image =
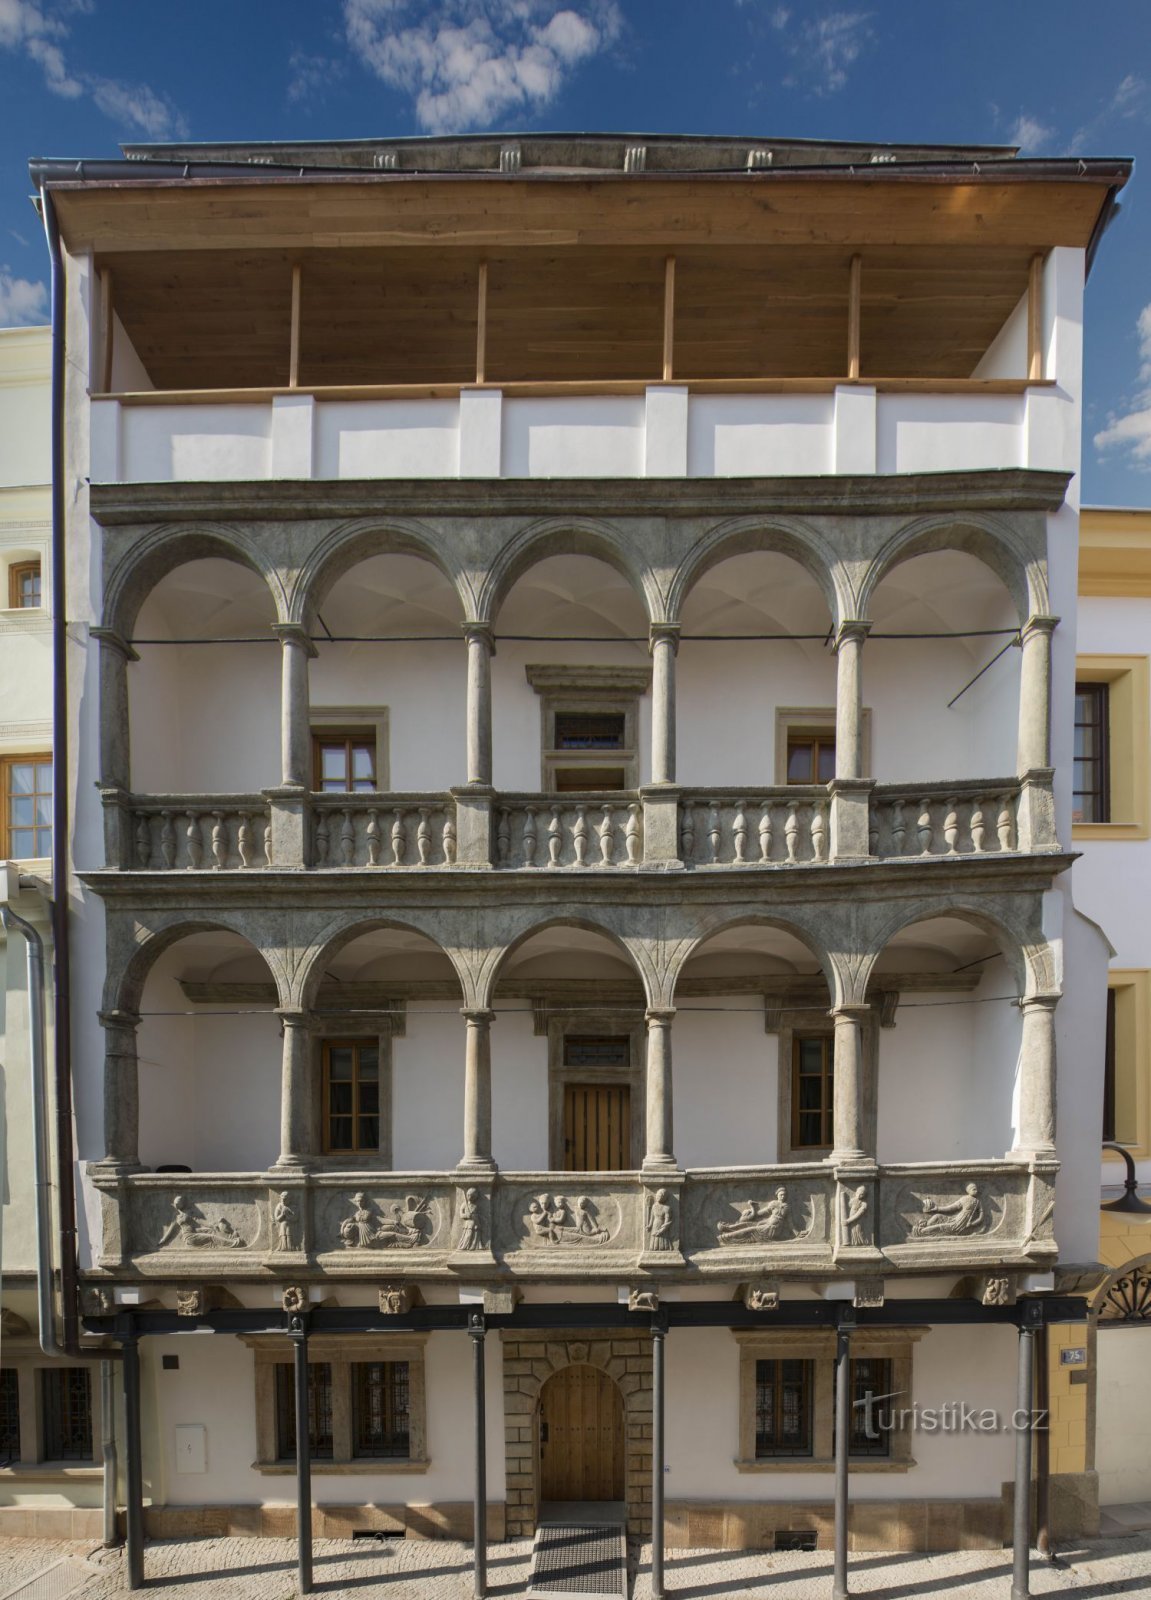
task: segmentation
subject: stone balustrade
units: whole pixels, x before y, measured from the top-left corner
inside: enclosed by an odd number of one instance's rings
[[[140,870],[241,870],[272,866],[269,804],[261,795],[190,796],[173,795],[147,799],[134,799],[130,804],[126,840],[128,860],[122,863]]]
[[[711,790],[685,792],[680,803],[680,843],[682,859],[686,865],[713,866],[747,866],[817,864],[830,860],[829,794],[821,785],[764,790],[741,798]]]
[[[1006,779],[999,784],[991,783],[915,787],[881,786],[873,790],[869,814],[869,853],[881,859],[1017,852],[1020,848],[1019,813],[1020,785],[1017,779]]]
[[[453,798],[442,794],[319,794],[312,797],[312,863],[316,868],[413,867],[450,867],[456,864],[456,813]]]
[[[827,1162],[669,1172],[657,1179],[642,1173],[499,1172],[475,1176],[447,1172],[301,1171],[226,1174],[110,1173],[89,1169],[104,1208],[100,1268],[151,1278],[244,1277],[259,1275],[449,1277],[469,1268],[529,1278],[583,1279],[609,1272],[675,1273],[744,1279],[787,1273],[820,1277],[938,1271],[1042,1268],[1057,1256],[1052,1229],[1055,1163],[987,1160],[838,1168]]]
[[[503,868],[608,868],[639,865],[643,852],[643,816],[638,794],[623,792],[606,797],[603,793],[571,794],[560,797],[541,795],[498,795],[495,806],[495,866]]]
[[[679,859],[689,868],[810,866],[833,862],[987,856],[1057,850],[1049,770],[1017,779],[879,786],[857,781],[843,794],[833,785],[766,788],[755,791],[686,790],[678,798],[678,858],[671,824],[652,826],[651,807],[677,809],[676,791],[561,794],[379,793],[298,795],[279,789],[263,795],[134,796],[113,788],[104,791],[108,864],[124,870],[237,870],[305,865],[292,858],[291,840],[310,839],[307,864],[320,869],[481,866],[507,870],[564,869],[607,870],[639,866],[657,839],[656,859]],[[304,814],[297,832],[285,832],[273,850],[276,819],[285,804]],[[470,839],[472,855],[457,851],[457,839]]]

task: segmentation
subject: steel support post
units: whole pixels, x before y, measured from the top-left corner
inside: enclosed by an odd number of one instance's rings
[[[469,1320],[469,1334],[472,1343],[474,1384],[475,1458],[473,1530],[474,1572],[474,1600],[484,1600],[487,1591],[486,1438],[485,1343],[485,1323],[481,1313],[474,1313]]]
[[[664,1553],[664,1473],[665,1441],[665,1344],[667,1329],[666,1313],[658,1313],[652,1324],[653,1415],[652,1420],[652,1525],[651,1590],[652,1600],[665,1600]]]
[[[307,1316],[305,1312],[291,1319],[290,1335],[294,1345],[295,1412],[297,1496],[297,1554],[298,1586],[301,1594],[311,1594],[313,1587],[310,1413],[308,1371]]]
[[[850,1325],[842,1320],[836,1328],[834,1498],[834,1555],[833,1600],[845,1600],[849,1593],[847,1563],[849,1518],[849,1461],[851,1418]]]
[[[126,1550],[127,1586],[131,1591],[144,1587],[142,1455],[139,1349],[136,1335],[133,1331],[123,1340],[123,1376],[125,1419],[126,1486]]]
[[[1013,1527],[1013,1556],[1011,1600],[1026,1600],[1030,1593],[1030,1558],[1032,1422],[1035,1328],[1024,1321],[1018,1331],[1017,1411],[1016,1416]]]

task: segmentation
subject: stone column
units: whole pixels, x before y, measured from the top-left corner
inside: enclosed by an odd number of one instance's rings
[[[836,739],[835,775],[837,779],[860,779],[864,777],[862,680],[861,667],[862,646],[872,626],[868,621],[854,620],[840,623],[835,644],[837,664]]]
[[[492,779],[491,659],[495,652],[494,638],[490,626],[476,622],[464,622],[463,630],[467,645],[467,784],[491,787]]]
[[[302,1168],[314,1153],[313,1124],[312,1039],[307,1016],[303,1012],[279,1011],[283,1037],[281,1089],[281,1149],[276,1168]]]
[[[677,624],[659,623],[651,625],[649,648],[653,661],[652,702],[652,763],[651,780],[653,784],[670,784],[676,782],[676,721],[675,666],[680,630]]]
[[[280,639],[282,647],[282,689],[281,712],[282,786],[309,790],[312,772],[309,687],[309,660],[318,654],[302,624],[276,624],[273,630]]]
[[[104,1104],[105,1154],[102,1165],[120,1170],[132,1170],[139,1168],[139,1096],[137,1050],[137,1029],[140,1019],[138,1013],[122,1010],[99,1013],[99,1020],[105,1032]]]
[[[834,1146],[830,1160],[838,1163],[873,1159],[875,1152],[868,1151],[865,1126],[864,1059],[862,1024],[869,1014],[867,1005],[842,1005],[830,1012],[834,1020],[833,1097]]]
[[[1022,1033],[1019,1063],[1019,1097],[1017,1130],[1012,1155],[1054,1155],[1056,1147],[1056,1055],[1054,1013],[1059,996],[1046,994],[1027,997],[1021,1001]]]
[[[129,703],[127,666],[139,660],[138,652],[118,633],[111,629],[91,628],[91,636],[99,641],[100,715],[100,782],[102,787],[128,790],[131,786]]]
[[[466,1023],[464,1132],[464,1153],[459,1164],[461,1168],[479,1171],[495,1171],[491,1149],[491,1025],[495,1017],[493,1010],[465,1008],[461,1011]]]
[[[1036,615],[1029,618],[1021,630],[1022,661],[1021,665],[1017,764],[1020,777],[1033,770],[1049,768],[1050,762],[1051,640],[1059,619],[1052,616]]]
[[[677,1164],[673,1151],[672,1051],[671,1028],[675,1013],[674,1008],[652,1008],[647,1010],[646,1093],[646,1143],[643,1170],[676,1168]]]

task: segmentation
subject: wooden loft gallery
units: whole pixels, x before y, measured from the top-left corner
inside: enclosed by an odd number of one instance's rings
[[[1015,389],[1044,379],[1040,341],[1042,261],[1053,246],[1090,248],[1127,173],[1127,163],[1019,161],[1009,152],[976,161],[871,159],[871,163],[709,171],[536,169],[416,171],[308,166],[245,165],[230,151],[228,163],[149,158],[103,165],[94,177],[52,174],[57,216],[68,247],[93,252],[102,309],[95,391],[134,399],[307,390],[322,393],[447,393],[476,383],[534,392],[634,390],[663,381],[703,388],[827,389],[852,380],[887,387]]]

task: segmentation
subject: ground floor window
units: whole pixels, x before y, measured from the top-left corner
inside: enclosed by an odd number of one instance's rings
[[[4,1327],[4,1365],[0,1370],[0,1472],[11,1470],[34,1476],[38,1467],[94,1465],[96,1440],[99,1435],[98,1395],[91,1368],[83,1365],[47,1362],[22,1318],[5,1318],[20,1325],[14,1334]]]
[[[316,1471],[334,1471],[360,1461],[371,1462],[382,1471],[424,1471],[427,1467],[424,1349],[427,1335],[316,1335],[309,1339],[308,1405],[311,1452]],[[294,1350],[283,1337],[253,1335],[243,1339],[255,1352],[257,1467],[265,1471],[290,1471],[296,1455]]]
[[[739,1356],[739,1441],[735,1465],[742,1471],[784,1470],[799,1457],[814,1464],[833,1464],[835,1447],[835,1335],[831,1330],[781,1331],[734,1330]],[[928,1330],[919,1327],[863,1330],[853,1336],[850,1381],[852,1403],[849,1454],[860,1467],[895,1470],[912,1466],[910,1432],[901,1426],[900,1413],[912,1409],[912,1359],[915,1342]]]
[[[0,1369],[0,1468],[20,1461],[21,1441],[19,1403],[19,1374],[13,1366]]]

